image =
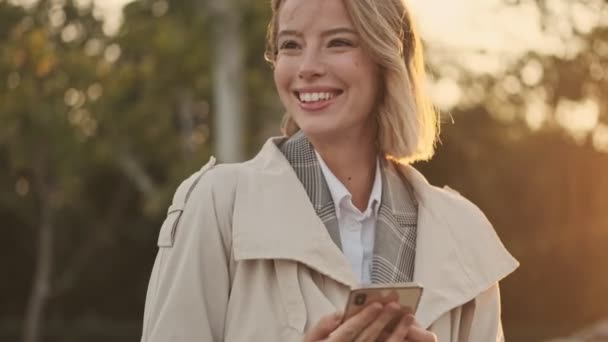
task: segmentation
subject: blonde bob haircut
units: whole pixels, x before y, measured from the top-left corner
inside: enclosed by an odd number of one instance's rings
[[[433,156],[439,132],[439,122],[437,113],[432,105],[425,88],[425,67],[421,42],[404,0],[343,0],[354,26],[360,37],[364,46],[382,71],[383,90],[375,113],[379,128],[377,143],[382,153],[391,159],[406,163],[429,159]],[[281,4],[288,0],[271,0],[272,17],[268,27],[265,58],[273,66],[277,55],[277,44],[278,18]],[[283,119],[282,132],[289,137],[300,129],[288,112]]]

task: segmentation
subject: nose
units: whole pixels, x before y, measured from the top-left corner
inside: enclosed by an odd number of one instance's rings
[[[326,69],[320,53],[312,49],[307,49],[309,50],[304,52],[298,72],[298,77],[303,80],[310,80],[321,77],[326,74]]]

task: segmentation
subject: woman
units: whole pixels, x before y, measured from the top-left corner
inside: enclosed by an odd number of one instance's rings
[[[267,57],[273,66],[277,91],[287,111],[283,128],[286,136],[269,140],[254,159],[238,165],[215,165],[214,159],[179,187],[158,238],[159,248],[147,294],[142,341],[430,341],[503,341],[498,282],[517,267],[517,263],[505,250],[485,216],[475,206],[456,193],[431,186],[409,163],[432,156],[437,132],[437,120],[424,91],[424,68],[420,43],[402,0],[273,0],[273,18],[269,27]],[[368,305],[365,310],[342,323],[340,314],[351,286],[361,283],[407,282],[412,280],[424,285],[424,294],[415,316],[405,315],[393,331],[383,331],[400,309],[396,303]]]

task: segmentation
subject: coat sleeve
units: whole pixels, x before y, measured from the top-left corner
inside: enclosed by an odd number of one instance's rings
[[[226,234],[222,227],[226,227],[227,208],[219,208],[213,186],[214,180],[202,169],[201,173],[190,178],[179,187],[167,217],[161,228],[158,244],[159,248],[152,271],[145,304],[142,342],[172,342],[223,341],[226,312],[229,298],[230,276],[229,268],[230,248]]]
[[[504,342],[505,340],[502,327],[501,316],[500,291],[497,283],[480,294],[469,304],[470,306],[465,314],[467,316],[464,320],[468,326],[468,338],[460,339],[463,342]]]

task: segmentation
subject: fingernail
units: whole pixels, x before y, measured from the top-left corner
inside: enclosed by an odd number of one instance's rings
[[[409,314],[404,316],[404,323],[407,325],[412,325],[415,319],[413,315]]]

